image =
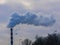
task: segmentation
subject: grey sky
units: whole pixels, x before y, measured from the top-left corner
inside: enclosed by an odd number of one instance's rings
[[[34,38],[37,33],[40,37],[41,35],[45,36],[49,33],[53,33],[55,29],[56,31],[56,28],[59,33],[60,31],[60,0],[3,0],[1,1],[0,2],[0,44],[3,45],[9,45],[9,39],[10,41],[9,36],[10,38],[9,34],[10,32],[8,28],[6,27],[9,21],[9,17],[10,17],[12,13],[16,12],[20,14],[21,16],[21,14],[25,14],[27,12],[32,12],[37,14],[40,15],[47,16],[45,15],[49,16],[47,15],[53,15],[56,20],[56,23],[51,27],[38,26],[30,25],[22,24],[24,25],[21,24],[17,25],[14,29],[14,38],[15,42],[14,43],[15,45],[18,44],[18,40],[21,38],[24,39],[24,37],[27,38],[32,39],[30,40],[34,39]],[[15,33],[18,33],[16,36]],[[16,39],[15,40],[15,38],[16,38]],[[17,40],[17,41],[16,42],[16,40]]]

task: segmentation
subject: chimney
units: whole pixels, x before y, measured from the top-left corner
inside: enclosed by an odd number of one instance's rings
[[[10,34],[11,38],[10,36],[11,41],[11,45],[13,45],[13,28],[11,28],[10,31],[11,31]]]

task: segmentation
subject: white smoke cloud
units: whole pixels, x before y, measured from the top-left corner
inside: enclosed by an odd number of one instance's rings
[[[39,15],[39,19],[37,15],[29,12],[23,16],[20,16],[16,13],[13,14],[11,19],[10,20],[10,21],[8,25],[9,28],[12,28],[16,26],[16,25],[22,23],[20,24],[25,24],[38,26],[52,26],[55,22],[56,21],[53,17],[52,15],[49,19],[49,17],[45,17],[41,15],[40,17]]]

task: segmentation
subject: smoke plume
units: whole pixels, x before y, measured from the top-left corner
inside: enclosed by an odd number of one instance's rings
[[[29,12],[27,13],[23,16],[20,16],[16,13],[14,13],[11,17],[10,21],[8,25],[9,28],[13,28],[14,27],[18,24],[28,24],[38,26],[51,26],[57,21],[52,17],[54,16],[47,17],[41,16],[43,15],[37,16],[36,14],[30,13]]]

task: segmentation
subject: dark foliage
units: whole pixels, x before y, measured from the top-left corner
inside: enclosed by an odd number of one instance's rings
[[[59,36],[56,35],[58,34],[48,34],[48,36],[46,37],[39,37],[39,38],[35,40],[35,43],[34,41],[32,45],[60,45],[60,40]]]
[[[24,39],[26,40],[22,41],[22,45],[31,45],[32,43],[32,41],[28,39]]]
[[[54,35],[48,35],[48,39],[47,40],[46,45],[58,45],[58,36],[57,38],[56,34],[52,34]]]

